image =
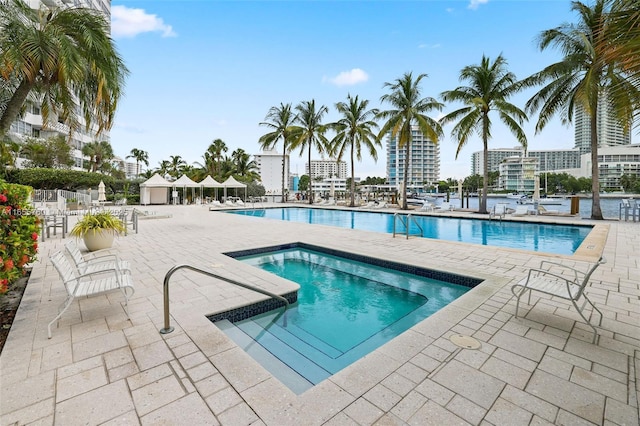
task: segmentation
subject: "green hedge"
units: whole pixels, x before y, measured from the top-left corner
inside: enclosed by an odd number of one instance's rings
[[[7,182],[30,186],[37,189],[60,189],[71,190],[91,188],[97,188],[101,180],[107,186],[111,186],[116,181],[110,176],[101,174],[82,171],[59,169],[33,168],[27,169],[16,169],[9,171],[6,176]]]

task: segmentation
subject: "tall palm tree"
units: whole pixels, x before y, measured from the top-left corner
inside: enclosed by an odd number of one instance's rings
[[[144,163],[148,168],[149,164],[148,157],[148,152],[135,148],[134,148],[130,151],[130,155],[127,155],[126,158],[134,158],[136,161],[136,174],[140,176],[140,170],[139,165],[140,163]]]
[[[406,194],[407,192],[408,170],[410,166],[410,156],[412,141],[412,126],[416,125],[425,137],[434,143],[438,143],[443,134],[440,123],[426,114],[434,110],[439,111],[444,106],[432,97],[421,97],[420,81],[428,75],[420,74],[414,79],[412,73],[410,72],[397,79],[392,83],[386,82],[383,86],[391,91],[381,97],[381,101],[390,104],[392,109],[380,112],[377,117],[386,120],[378,135],[378,140],[388,133],[397,140],[399,149],[405,147],[405,158],[402,189],[402,209],[407,210],[408,206]]]
[[[77,106],[88,127],[95,121],[99,134],[102,130],[111,128],[117,103],[120,97],[128,71],[109,35],[109,24],[99,12],[84,8],[42,8],[38,10],[33,9],[22,0],[9,0],[0,2],[0,50],[2,57],[0,64],[0,74],[5,81],[14,81],[13,93],[0,117],[0,134],[6,133],[17,117],[30,92],[36,91],[41,95],[43,120],[46,124],[50,112],[55,113],[74,129],[79,128]]]
[[[374,132],[378,127],[377,123],[373,120],[379,113],[379,109],[368,109],[369,100],[359,100],[358,95],[354,98],[349,94],[347,97],[347,102],[340,102],[335,104],[336,109],[343,116],[339,120],[330,126],[337,132],[335,136],[330,143],[332,156],[339,162],[347,150],[349,150],[351,167],[350,198],[350,206],[355,207],[355,159],[361,162],[362,156],[362,149],[366,149],[374,160],[377,160],[377,152],[376,147],[381,147],[381,144]]]
[[[590,137],[592,192],[592,219],[599,220],[603,219],[600,203],[597,124],[598,110],[607,107],[613,112],[618,122],[625,130],[629,130],[633,121],[634,109],[640,107],[640,90],[638,83],[629,78],[629,63],[628,56],[612,54],[620,35],[611,24],[611,16],[607,7],[608,0],[598,0],[591,6],[573,0],[571,9],[578,14],[578,22],[574,24],[565,23],[555,28],[544,31],[539,35],[538,44],[541,51],[551,47],[558,48],[564,56],[560,61],[548,66],[527,79],[532,84],[540,84],[544,86],[526,103],[527,112],[534,112],[540,110],[535,132],[540,132],[554,115],[558,114],[564,124],[571,123],[576,108],[582,109],[590,119]],[[607,106],[599,104],[606,99]]]
[[[300,148],[300,156],[306,148],[308,151],[308,162],[309,172],[311,172],[311,152],[314,147],[321,153],[326,152],[328,141],[324,134],[328,128],[322,122],[324,115],[328,113],[328,108],[323,105],[317,108],[314,100],[301,102],[295,108],[298,112],[294,121],[300,125],[293,128],[294,139],[291,148],[292,150]],[[312,189],[309,184],[308,193],[309,204],[313,204]]]
[[[228,151],[228,148],[223,140],[219,139],[214,139],[206,151],[211,155],[213,162],[213,176],[211,177],[217,178],[220,173],[220,164],[223,159],[223,154]]]
[[[294,115],[291,110],[291,104],[285,104],[281,103],[279,107],[271,107],[264,119],[268,121],[258,123],[261,125],[269,127],[272,131],[260,137],[259,142],[262,150],[272,149],[276,147],[278,141],[282,138],[283,144],[282,169],[282,185],[281,190],[282,198],[281,202],[284,203],[286,201],[285,188],[286,184],[285,180],[286,174],[286,160],[287,150],[293,140],[293,129]]]
[[[463,102],[463,107],[447,114],[440,119],[441,123],[446,124],[457,121],[451,132],[452,137],[458,141],[456,159],[463,148],[474,134],[478,134],[482,138],[483,146],[483,188],[478,213],[487,213],[487,195],[489,183],[488,156],[488,142],[491,137],[491,131],[492,123],[490,114],[493,110],[525,149],[527,149],[527,139],[522,126],[527,117],[524,111],[507,101],[512,95],[522,90],[523,84],[518,81],[515,75],[507,70],[507,62],[500,54],[493,62],[487,57],[483,55],[480,64],[467,66],[461,70],[459,80],[468,82],[469,86],[460,86],[453,90],[443,92],[441,96],[447,102]]]

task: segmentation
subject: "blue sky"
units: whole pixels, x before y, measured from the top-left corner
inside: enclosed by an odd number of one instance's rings
[[[180,155],[189,163],[198,162],[213,139],[223,139],[231,151],[240,147],[252,155],[259,152],[258,138],[268,130],[260,125],[271,106],[315,99],[317,104],[329,106],[328,122],[337,119],[334,103],[346,100],[348,93],[370,100],[370,106],[386,109],[379,99],[385,93],[384,82],[392,82],[406,72],[427,73],[422,85],[423,95],[439,98],[440,92],[458,87],[459,72],[465,66],[479,63],[483,54],[493,59],[502,53],[517,78],[523,78],[560,58],[554,51],[539,52],[534,39],[542,31],[574,20],[569,0],[359,1],[269,1],[163,0],[131,1],[113,0],[112,5],[112,35],[131,73],[110,135],[115,154],[125,157],[133,147],[149,152],[150,168],[173,155]],[[483,149],[480,138],[473,138],[455,159],[457,144],[450,136],[451,126],[447,126],[441,145],[441,179],[465,177],[470,174],[470,154]],[[535,115],[526,126],[530,149],[573,148],[573,128],[562,126],[557,119],[538,135],[534,134]],[[377,163],[367,156],[356,166],[356,176],[385,176],[385,144],[379,150]],[[514,147],[518,144],[496,117],[490,148]],[[306,154],[299,158],[298,151],[291,153],[291,171],[303,174]],[[533,91],[516,96],[511,101],[522,107]],[[445,105],[444,113],[460,105]]]

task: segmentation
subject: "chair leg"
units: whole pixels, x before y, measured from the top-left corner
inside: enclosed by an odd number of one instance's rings
[[[571,301],[574,306],[579,314],[588,326],[592,328],[594,333],[594,338],[593,336],[592,344],[595,344],[598,336],[597,330],[584,315],[574,299],[571,299]],[[602,317],[602,313],[592,304],[588,298],[582,294],[585,298],[600,314],[601,315],[599,325],[601,324]]]
[[[71,304],[73,302],[74,298],[69,296],[64,304],[64,307],[59,313],[48,325],[48,338],[50,339],[52,338],[51,327],[54,322],[58,321]]]

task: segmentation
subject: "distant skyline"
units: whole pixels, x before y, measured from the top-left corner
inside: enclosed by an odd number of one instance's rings
[[[370,101],[370,107],[384,109],[389,106],[380,103],[384,82],[392,82],[406,72],[428,75],[421,86],[423,95],[438,98],[441,92],[457,87],[459,72],[465,66],[479,63],[483,54],[495,59],[501,53],[508,62],[508,68],[521,80],[560,58],[557,52],[537,50],[535,39],[541,31],[576,20],[570,11],[570,0],[382,1],[233,1],[201,0],[123,1],[113,0],[112,5],[112,35],[130,71],[111,135],[111,142],[116,154],[124,158],[135,148],[148,151],[151,169],[172,155],[179,155],[190,164],[202,161],[202,155],[214,139],[222,139],[231,151],[241,148],[251,155],[259,153],[258,138],[269,130],[259,125],[271,106],[315,99],[316,104],[329,106],[326,123],[338,119],[334,104],[346,100],[348,93]],[[471,173],[471,154],[482,149],[481,137],[472,138],[455,161],[456,143],[450,136],[451,126],[445,126],[445,139],[440,141],[441,179],[466,177]],[[574,126],[565,127],[556,119],[538,135],[534,134],[536,115],[525,126],[531,150],[574,148]],[[386,147],[383,139],[376,164],[369,156],[355,166],[357,177],[386,176]],[[511,148],[519,145],[498,118],[493,116],[492,138],[488,148]],[[303,174],[307,155],[290,152],[292,173]],[[510,100],[521,108],[534,91],[530,90]],[[443,114],[460,106],[446,104]]]

